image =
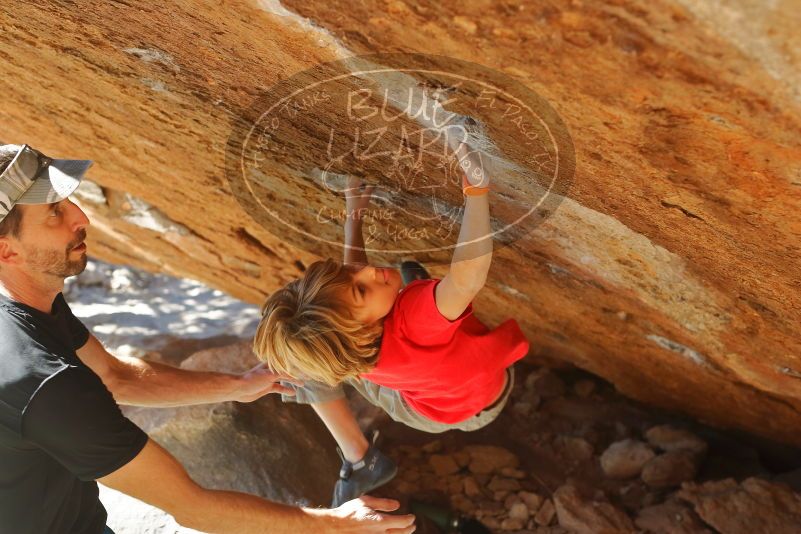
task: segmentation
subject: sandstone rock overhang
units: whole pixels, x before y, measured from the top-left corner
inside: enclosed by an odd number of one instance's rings
[[[28,142],[50,154],[93,159],[92,182],[80,202],[92,219],[89,250],[100,258],[202,280],[253,303],[301,272],[318,255],[293,246],[253,221],[232,194],[224,173],[225,149],[232,125],[259,95],[281,79],[343,55],[405,50],[450,56],[489,66],[516,78],[549,101],[569,129],[575,149],[574,186],[549,219],[496,254],[489,284],[475,304],[480,316],[492,324],[514,314],[532,342],[532,358],[567,361],[605,377],[630,396],[722,426],[739,428],[801,446],[801,372],[799,247],[801,232],[801,39],[797,30],[801,15],[788,1],[768,7],[747,2],[646,1],[517,3],[415,5],[401,1],[345,3],[257,0],[220,3],[194,0],[158,5],[127,2],[21,3],[0,15],[0,46],[3,142]],[[276,161],[273,172],[288,181],[309,171]],[[311,151],[300,137],[294,151]]]

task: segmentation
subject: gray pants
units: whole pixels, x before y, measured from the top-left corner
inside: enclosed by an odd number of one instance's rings
[[[398,391],[377,384],[364,379],[359,381],[351,380],[345,381],[353,387],[372,404],[381,408],[394,420],[421,431],[431,433],[439,433],[455,429],[466,431],[474,431],[486,426],[498,417],[508,401],[514,384],[514,369],[511,365],[507,370],[508,383],[501,397],[489,408],[482,411],[470,418],[458,423],[450,424],[437,422],[420,415],[407,404]],[[346,397],[342,385],[330,386],[319,382],[306,380],[301,388],[289,383],[281,383],[295,390],[296,396],[281,395],[283,401],[305,404],[322,403]]]

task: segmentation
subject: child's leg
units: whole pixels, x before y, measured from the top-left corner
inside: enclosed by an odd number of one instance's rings
[[[311,405],[330,432],[339,446],[345,459],[352,463],[356,463],[364,457],[369,446],[367,439],[361,430],[348,404],[347,399],[343,397],[325,402],[313,403]]]
[[[345,398],[341,398],[311,404],[337,442],[343,462],[339,478],[335,484],[331,507],[335,508],[376,488],[385,484],[397,474],[397,466],[394,461],[376,448],[374,444],[377,433],[373,433],[373,444],[369,442],[362,432]]]
[[[332,387],[322,383],[306,379],[302,387],[286,382],[281,383],[295,390],[295,396],[282,395],[283,402],[293,402],[311,405],[334,438],[343,457],[343,463],[339,479],[336,483],[331,506],[335,508],[369,491],[386,483],[394,477],[397,471],[397,465],[369,442],[362,432],[347,402],[342,385]]]
[[[369,445],[348,405],[343,387],[340,385],[332,387],[320,382],[305,379],[303,387],[282,380],[281,384],[293,389],[296,395],[282,395],[282,401],[310,405],[316,412],[336,441],[346,460],[353,462],[359,461],[364,455]]]

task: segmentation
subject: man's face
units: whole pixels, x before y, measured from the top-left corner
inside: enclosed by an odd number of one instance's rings
[[[387,268],[380,268],[370,265],[345,265],[353,271],[352,283],[344,288],[344,297],[356,319],[365,324],[370,324],[383,318],[391,311],[402,285],[400,274],[397,269]]]
[[[68,199],[51,204],[18,206],[23,208],[20,236],[16,241],[21,266],[28,271],[64,278],[81,273],[86,268],[87,260],[85,238],[89,220],[80,208]]]

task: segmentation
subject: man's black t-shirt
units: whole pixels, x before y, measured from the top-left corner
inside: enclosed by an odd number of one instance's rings
[[[72,313],[60,292],[48,314],[0,295],[0,534],[98,534],[103,531],[107,514],[99,499],[96,479],[112,473],[135,457],[145,445],[148,436],[124,416],[110,393],[97,375],[81,362],[75,351],[87,342],[90,333]]]

